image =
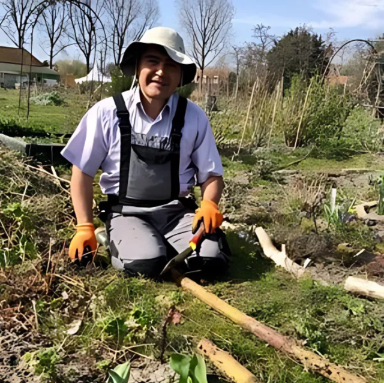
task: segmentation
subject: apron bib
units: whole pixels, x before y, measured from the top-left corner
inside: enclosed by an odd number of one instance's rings
[[[187,100],[180,95],[175,115],[172,122],[172,128],[169,137],[155,137],[136,133],[132,128],[129,117],[129,113],[122,95],[118,94],[113,97],[117,108],[117,115],[119,119],[119,126],[121,138],[120,174],[118,204],[142,207],[150,207],[162,205],[179,198],[180,189],[179,172],[181,131],[184,125]]]

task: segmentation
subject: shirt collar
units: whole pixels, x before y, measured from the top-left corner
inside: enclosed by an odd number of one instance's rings
[[[173,105],[174,105],[175,92],[174,94],[171,95],[166,104],[160,113],[157,119],[161,120],[162,116],[165,111],[169,111],[169,115],[172,116],[174,111]],[[133,104],[137,107],[141,108],[142,112],[150,119],[150,117],[146,114],[143,106],[141,101],[140,92],[140,88],[138,85],[135,89],[134,93]]]

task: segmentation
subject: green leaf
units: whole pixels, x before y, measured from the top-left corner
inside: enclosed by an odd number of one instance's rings
[[[113,371],[117,373],[123,380],[121,381],[124,383],[128,383],[129,378],[130,374],[130,362],[126,362],[126,363],[116,366]]]
[[[112,371],[108,371],[109,377],[108,383],[121,383],[125,382],[123,380],[115,371],[111,370]]]
[[[180,375],[180,379],[179,383],[188,383],[189,370],[190,370],[191,357],[179,354],[172,354],[171,357],[170,362],[170,366],[174,371]]]
[[[206,367],[204,359],[199,355],[194,355],[190,363],[189,372],[192,379],[192,383],[208,383],[206,373]]]

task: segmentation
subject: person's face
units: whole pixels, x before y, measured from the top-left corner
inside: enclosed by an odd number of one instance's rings
[[[148,99],[166,100],[173,94],[180,83],[181,79],[181,66],[169,57],[164,49],[160,47],[149,45],[141,57],[138,68],[139,79],[139,83],[141,90]]]

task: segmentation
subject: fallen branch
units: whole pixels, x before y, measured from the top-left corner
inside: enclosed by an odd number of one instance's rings
[[[248,370],[238,362],[228,353],[224,351],[219,348],[212,342],[207,339],[203,338],[200,342],[197,348],[199,353],[203,356],[207,357],[217,368],[233,381],[237,383],[257,383],[256,377]]]
[[[305,272],[305,269],[291,260],[287,255],[285,245],[282,245],[282,250],[280,251],[274,246],[271,240],[265,231],[262,227],[258,227],[255,231],[258,238],[260,244],[263,250],[264,254],[279,266],[284,268],[286,270],[297,279],[303,276]]]
[[[371,281],[355,277],[348,277],[346,281],[344,286],[345,290],[362,295],[373,298],[384,299],[384,285]]]
[[[253,318],[248,316],[237,309],[231,306],[190,279],[179,274],[177,271],[173,270],[173,276],[180,286],[214,309],[245,329],[251,332],[259,338],[280,351],[294,358],[303,364],[305,368],[321,375],[337,383],[365,383],[366,381],[363,377],[355,376],[344,369],[312,352],[304,349],[297,344],[293,339],[284,336]]]
[[[384,222],[384,216],[382,215],[378,215],[377,213],[373,212],[367,213],[366,208],[371,208],[377,206],[377,202],[374,201],[372,202],[365,203],[358,205],[355,206],[357,217],[363,220],[382,221]]]

